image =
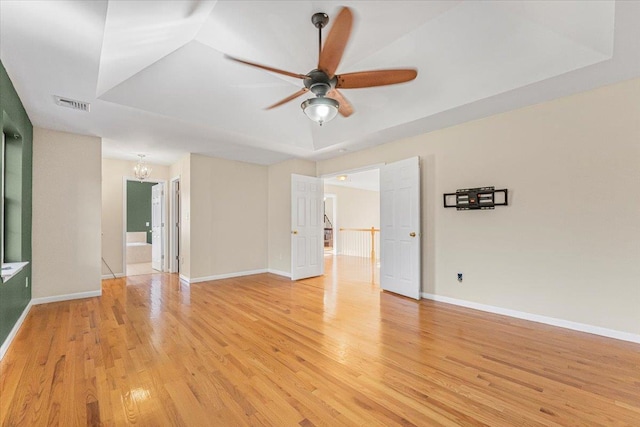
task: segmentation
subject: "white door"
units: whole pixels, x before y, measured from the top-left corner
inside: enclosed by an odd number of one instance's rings
[[[163,253],[163,243],[164,239],[163,232],[163,211],[162,207],[163,195],[163,183],[152,185],[152,268],[155,270],[162,271]]]
[[[321,179],[313,177],[292,174],[291,187],[291,279],[295,280],[322,275],[324,273],[323,242],[324,223],[323,218],[323,183]]]
[[[382,289],[420,300],[421,294],[421,285],[420,204],[420,185],[419,158],[415,157],[386,165],[381,168],[380,179],[380,204],[381,208],[380,219],[381,264],[380,269],[380,283]]]

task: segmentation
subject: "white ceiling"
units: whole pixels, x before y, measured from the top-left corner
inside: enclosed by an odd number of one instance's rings
[[[640,2],[560,1],[339,1],[83,1],[79,0],[21,1],[1,0],[0,5],[0,56],[35,126],[103,137],[103,154],[107,157],[135,159],[137,153],[145,153],[150,163],[170,164],[188,152],[265,164],[296,157],[318,160],[340,155],[345,150],[352,151],[634,77],[640,76]],[[418,79],[401,85],[342,91],[356,111],[349,119],[340,117],[320,127],[306,118],[299,107],[305,96],[268,112],[263,108],[301,89],[302,81],[245,66],[223,58],[226,54],[305,75],[317,63],[317,31],[309,20],[314,12],[323,11],[334,17],[343,4],[352,8],[357,21],[337,73],[400,67],[417,67]],[[90,113],[61,108],[54,103],[54,94],[92,103]]]
[[[362,171],[343,173],[333,176],[324,178],[324,184],[329,185],[353,188],[379,192],[380,170],[377,168]],[[347,177],[342,180],[338,179],[339,176]]]

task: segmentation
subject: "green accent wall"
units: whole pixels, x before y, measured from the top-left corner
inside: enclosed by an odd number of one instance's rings
[[[5,228],[0,230],[0,239],[5,242],[5,262],[29,261],[29,265],[7,281],[0,284],[0,344],[4,342],[31,299],[32,283],[26,284],[31,279],[32,259],[31,239],[32,235],[32,147],[33,127],[18,95],[1,61],[0,62],[0,127],[5,136],[5,152],[0,153],[5,164],[6,186],[4,181],[5,177],[0,175],[0,185],[5,186]]]
[[[147,232],[151,229],[152,201],[152,187],[156,183],[131,181],[127,181],[127,232],[146,232],[147,238],[147,243],[152,243],[152,233]],[[148,221],[149,225],[145,225]]]

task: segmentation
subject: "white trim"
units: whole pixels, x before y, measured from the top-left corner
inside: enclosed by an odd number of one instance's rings
[[[327,173],[319,176],[319,178],[325,179],[328,178],[332,178],[341,175],[347,174],[352,174],[371,170],[376,169],[380,169],[387,163],[376,163],[369,165],[352,169],[344,170],[337,172]]]
[[[179,190],[181,179],[180,174],[169,181],[168,195],[169,199],[169,213],[168,217],[169,231],[168,235],[169,239],[168,250],[168,271],[171,273],[179,273],[180,260],[177,258],[179,250],[179,240],[175,237],[181,233],[180,225],[176,228],[176,224],[180,224],[179,211],[180,211],[179,201],[179,197],[176,196],[176,184]]]
[[[268,269],[267,272],[273,274],[289,278],[291,278],[291,274],[288,272],[278,270],[274,269]]]
[[[179,274],[179,279],[182,281],[187,283],[188,285],[190,282],[190,278],[183,275],[184,274]]]
[[[15,324],[4,341],[0,347],[0,359],[1,361],[8,350],[11,344],[27,316],[29,312],[32,305],[32,301],[30,301],[25,308]]]
[[[188,283],[196,283],[208,281],[213,281],[222,279],[238,277],[259,274],[268,272],[268,269],[257,269],[259,270],[254,270],[238,272],[229,273],[196,278],[189,279]]]
[[[555,318],[503,308],[479,303],[426,293],[422,293],[422,297],[438,302],[442,302],[478,310],[507,316],[564,328],[577,331],[584,332],[607,337],[636,343],[640,343],[640,335],[601,327],[562,319]]]
[[[34,298],[31,300],[31,304],[34,305],[56,302],[86,298],[99,297],[103,294],[101,288],[100,290],[83,292],[70,294],[58,295],[47,297]]]
[[[110,274],[104,274],[106,275],[102,275],[101,278],[102,280],[109,279],[113,279],[114,277],[114,275]],[[115,278],[122,278],[126,277],[124,273],[115,273]]]

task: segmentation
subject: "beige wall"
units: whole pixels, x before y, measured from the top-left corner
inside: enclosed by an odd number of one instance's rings
[[[192,154],[190,166],[190,226],[192,231],[190,235],[190,280],[196,280],[228,274],[267,269],[267,211],[268,177],[266,166],[226,160]]]
[[[640,194],[636,189],[640,183],[640,78],[453,127],[317,163],[319,175],[417,156],[421,157],[422,212],[423,290],[428,293],[637,334],[640,328]],[[459,211],[442,208],[442,194],[456,189],[490,185],[510,190],[510,206],[488,211]],[[462,284],[456,281],[456,272],[464,272]]]
[[[345,187],[329,185],[325,185],[324,190],[325,194],[336,194],[337,212],[336,226],[346,228],[368,228],[372,227],[379,228],[380,222],[380,201],[379,192],[367,190]]]
[[[268,263],[269,269],[279,273],[290,274],[291,267],[291,174],[296,174],[310,176],[316,176],[316,166],[314,162],[297,159],[293,159],[269,166],[268,171]]]
[[[333,221],[334,231],[334,243],[338,254],[367,257],[371,252],[371,232],[356,231],[347,229],[368,229],[372,227],[379,229],[380,225],[380,193],[376,191],[329,185],[324,186],[325,195],[332,194],[336,196],[336,204],[337,218]],[[375,233],[375,245],[379,253],[379,234]],[[348,230],[340,231],[340,227]]]
[[[324,192],[325,190],[325,195],[324,206],[325,212],[324,212],[328,219],[333,225],[334,221],[334,214],[333,210],[334,204],[334,198],[332,197],[326,197],[327,192],[327,188],[325,185]]]
[[[101,287],[100,269],[101,175],[101,139],[34,127],[33,152],[33,276],[32,298],[41,298],[100,291]]]
[[[102,257],[116,275],[124,274],[123,257],[123,178],[133,178],[133,169],[137,161],[131,161],[112,159],[102,159]],[[168,181],[169,175],[169,166],[150,164],[152,171],[149,180],[163,180]],[[109,268],[102,263],[101,271],[103,276],[110,276]]]

